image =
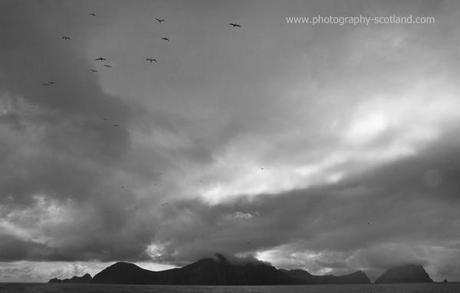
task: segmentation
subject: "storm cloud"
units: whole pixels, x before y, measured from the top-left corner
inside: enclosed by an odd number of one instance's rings
[[[44,280],[52,276],[64,277],[95,271],[116,260],[134,261],[152,269],[182,265],[217,252],[266,261],[283,268],[304,268],[313,273],[346,273],[361,269],[373,277],[392,265],[422,263],[435,279],[460,280],[460,220],[459,213],[460,140],[457,134],[460,121],[459,74],[459,6],[453,1],[366,2],[362,1],[289,1],[285,3],[254,1],[139,1],[130,4],[122,1],[0,1],[0,264],[1,280]],[[344,15],[359,16],[411,15],[435,17],[435,24],[341,25],[287,24],[286,16]],[[243,25],[237,29],[227,26],[231,21]],[[146,63],[144,58],[158,58],[155,64]],[[162,17],[167,20],[159,25],[153,17]],[[94,60],[103,55],[107,62]]]

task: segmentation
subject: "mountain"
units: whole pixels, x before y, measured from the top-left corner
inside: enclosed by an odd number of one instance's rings
[[[330,284],[353,283],[369,283],[369,280],[363,272],[356,272],[352,274],[343,276],[314,276],[305,271],[300,270],[288,271],[278,269],[269,264],[255,260],[230,260],[219,253],[215,258],[205,258],[184,267],[161,271],[156,272],[143,269],[133,264],[122,262],[117,263],[103,270],[94,276],[93,283],[143,284],[160,284],[183,285],[280,285],[303,284]]]
[[[310,274],[309,272],[302,270],[297,269],[295,270],[283,270],[283,272],[289,276],[295,283],[300,284],[369,284],[370,280],[364,272],[360,271],[355,272],[350,274],[341,276],[327,275],[319,276]]]
[[[49,283],[90,283],[92,282],[92,278],[91,275],[87,273],[87,274],[84,275],[80,277],[76,276],[73,277],[69,279],[60,279],[54,278],[50,280],[49,279]]]
[[[231,263],[228,259],[218,253],[215,258],[206,258],[186,266],[179,268],[156,272],[145,270],[133,264],[125,263],[117,263],[107,268],[95,275],[93,282],[100,283],[146,284],[163,284],[186,285],[263,285],[286,284],[290,283],[290,278],[283,273],[272,266],[261,262],[253,262]]]
[[[423,267],[424,266],[412,264],[410,265],[401,266],[392,268],[386,271],[380,276],[376,279],[375,283],[420,283],[433,282],[429,275],[426,272]]]

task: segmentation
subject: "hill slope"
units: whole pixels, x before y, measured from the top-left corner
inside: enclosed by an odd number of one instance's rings
[[[369,284],[370,280],[364,272],[360,271],[355,272],[350,274],[341,276],[327,275],[321,276],[313,275],[306,271],[297,269],[297,270],[283,271],[297,284]]]

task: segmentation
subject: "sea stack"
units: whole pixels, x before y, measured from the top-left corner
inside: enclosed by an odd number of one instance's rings
[[[421,283],[434,282],[430,277],[425,270],[422,265],[414,264],[409,265],[401,266],[389,269],[376,279],[375,283]]]

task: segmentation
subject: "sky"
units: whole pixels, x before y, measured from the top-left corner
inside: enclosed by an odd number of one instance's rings
[[[460,73],[460,5],[454,1],[186,1],[101,1],[1,0],[0,5],[0,281],[39,281],[97,272],[116,261],[132,261],[152,271],[181,266],[218,252],[243,257],[253,257],[281,268],[302,268],[314,274],[343,274],[362,269],[373,279],[390,267],[412,263],[422,264],[434,280],[460,280],[460,102],[458,81]],[[427,16],[436,18],[435,24],[287,24],[286,17],[319,16]]]

